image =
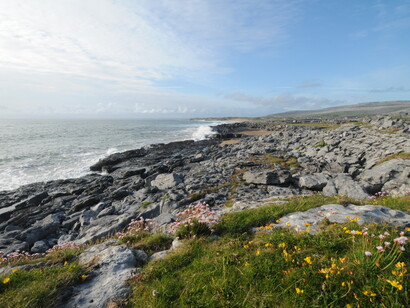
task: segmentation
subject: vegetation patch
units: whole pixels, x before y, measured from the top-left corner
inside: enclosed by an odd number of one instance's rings
[[[266,155],[260,155],[249,158],[249,160],[258,164],[265,165],[269,166],[270,168],[274,168],[276,164],[280,165],[283,168],[300,168],[300,166],[297,161],[297,158],[293,157],[285,158],[276,157],[269,153],[264,154]]]
[[[384,158],[376,163],[375,165],[379,165],[387,161],[394,159],[410,159],[410,152],[404,152],[402,153],[397,153],[389,155]]]
[[[70,264],[66,262],[64,265],[52,266],[33,269],[28,271],[24,270],[15,270],[10,274],[0,278],[0,306],[6,308],[29,307],[52,307],[56,305],[61,290],[87,279],[86,270],[78,265],[76,262]]]
[[[212,242],[202,239],[190,240],[184,249],[148,265],[138,277],[131,282],[133,294],[129,302],[129,307],[408,307],[410,303],[408,294],[410,280],[406,263],[410,256],[408,250],[401,251],[400,231],[386,225],[376,225],[360,226],[355,221],[345,224],[330,224],[315,236],[290,230],[275,230],[263,231],[250,235],[239,235],[225,234],[220,238]]]

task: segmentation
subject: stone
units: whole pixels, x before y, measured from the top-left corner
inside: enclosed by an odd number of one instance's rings
[[[82,198],[77,199],[72,203],[72,207],[70,211],[72,213],[77,212],[84,209],[88,207],[90,207],[98,203],[99,203],[100,199],[98,196],[94,195],[89,195],[91,196],[86,196]]]
[[[151,262],[162,259],[169,255],[171,251],[170,250],[167,250],[163,251],[157,252],[153,254],[149,257],[149,261]]]
[[[86,266],[90,266],[94,269],[84,282],[74,287],[72,295],[68,300],[63,307],[68,308],[95,308],[106,307],[108,303],[119,300],[125,300],[129,294],[130,290],[127,280],[133,276],[137,262],[133,249],[124,245],[118,246],[115,241],[109,241],[93,246],[81,253],[79,257],[79,264]]]
[[[403,184],[410,184],[409,172],[407,171],[410,166],[410,160],[397,159],[393,159],[385,162],[379,165],[377,165],[363,172],[360,177],[361,182],[371,194],[373,194],[382,190],[384,185],[388,182],[394,180],[397,182],[396,186],[400,186]]]
[[[290,228],[293,228],[297,231],[306,230],[305,222],[310,224],[309,228],[311,233],[316,232],[321,220],[326,219],[331,223],[344,223],[349,222],[351,218],[360,217],[357,222],[361,224],[365,223],[369,224],[374,223],[384,223],[403,228],[409,225],[410,219],[410,214],[400,211],[391,209],[383,206],[373,205],[367,205],[359,206],[350,204],[350,205],[345,206],[338,204],[328,204],[302,212],[297,212],[289,214],[280,218],[281,223],[274,225],[278,228],[286,228],[289,226],[285,223],[290,223]]]
[[[271,171],[248,171],[243,174],[243,178],[247,183],[251,184],[274,185],[281,185],[289,183],[291,179],[291,175],[290,175],[289,171],[283,170],[275,170]]]
[[[338,174],[334,179],[334,183],[339,195],[344,195],[351,198],[360,200],[365,199],[366,199],[370,196],[368,195],[360,184],[360,183],[356,182],[347,174]]]
[[[154,186],[158,187],[160,190],[164,190],[172,188],[178,184],[184,182],[184,180],[182,176],[178,174],[174,173],[169,173],[167,174],[161,174],[157,175],[155,179],[151,181],[151,185]]]
[[[320,191],[326,186],[329,181],[330,177],[328,175],[319,173],[320,174],[315,174],[311,175],[303,176],[299,178],[299,185],[301,188],[305,188],[316,191]]]
[[[36,241],[32,247],[31,249],[31,253],[42,253],[49,249],[49,245],[44,241]]]

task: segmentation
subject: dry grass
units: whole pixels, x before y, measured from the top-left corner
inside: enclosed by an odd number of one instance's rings
[[[387,161],[394,159],[409,159],[410,161],[410,152],[406,152],[402,153],[397,153],[389,155],[384,158],[376,163],[375,165],[379,165]]]
[[[229,140],[226,140],[220,143],[220,146],[231,145],[237,144],[241,142],[241,139],[233,139]]]

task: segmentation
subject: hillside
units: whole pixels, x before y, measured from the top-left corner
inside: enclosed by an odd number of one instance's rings
[[[328,108],[316,110],[299,110],[269,115],[263,118],[312,118],[346,118],[344,117],[353,118],[380,115],[394,115],[410,113],[410,101],[389,101],[385,102],[372,102],[349,105]]]

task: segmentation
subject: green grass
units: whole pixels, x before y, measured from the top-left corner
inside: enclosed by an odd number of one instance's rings
[[[379,165],[387,161],[394,159],[409,159],[410,161],[410,153],[408,152],[405,152],[401,153],[397,153],[389,155],[377,162],[375,165]]]
[[[278,164],[283,168],[300,168],[300,166],[297,161],[297,158],[293,157],[286,158],[282,158],[273,156],[269,153],[264,154],[266,155],[260,155],[252,157],[249,160],[256,163],[273,167],[273,165]]]
[[[29,307],[51,307],[55,305],[59,295],[60,291],[72,285],[82,281],[82,277],[86,272],[84,268],[80,267],[75,262],[70,264],[33,269],[28,271],[20,270],[9,275],[4,276],[0,278],[0,307],[8,308]],[[5,284],[7,278],[11,280]]]
[[[141,208],[147,207],[149,205],[153,203],[150,201],[145,201],[147,202],[143,202],[141,205]]]
[[[167,235],[156,233],[157,234],[147,235],[148,236],[138,238],[134,236],[133,238],[129,237],[122,240],[123,243],[126,243],[136,249],[143,250],[149,256],[156,252],[157,252],[169,249],[171,246],[173,239]]]
[[[379,242],[378,238],[369,244],[363,236],[356,236],[354,243],[353,236],[345,233],[343,227],[361,230],[354,222],[346,225],[330,225],[317,235],[299,234],[292,231],[276,230],[272,232],[246,236],[234,236],[227,234],[211,243],[203,239],[191,240],[181,251],[172,254],[166,258],[149,264],[135,280],[131,282],[133,294],[129,302],[129,307],[344,307],[348,304],[357,307],[384,307],[406,307],[410,304],[408,295],[409,275],[395,266],[399,262],[407,261],[410,256],[408,252],[380,256],[373,250]],[[394,235],[395,230],[383,224],[382,226],[368,226],[370,232],[377,234],[387,231]],[[372,250],[373,256],[368,258],[363,253],[367,250]],[[401,290],[391,285],[387,280],[397,283]]]

